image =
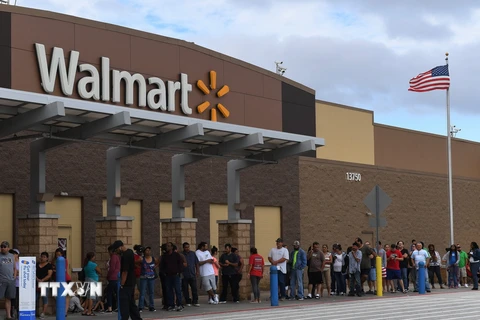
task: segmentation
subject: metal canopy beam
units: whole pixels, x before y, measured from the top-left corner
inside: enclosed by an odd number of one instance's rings
[[[27,130],[34,126],[50,120],[65,116],[65,108],[63,102],[55,102],[27,112],[23,113],[0,122],[0,138],[22,131]]]
[[[240,220],[240,212],[235,205],[240,204],[240,170],[260,163],[246,160],[230,160],[227,164],[227,184],[228,220],[236,221]],[[276,149],[269,152],[257,154],[252,156],[246,157],[246,159],[272,161],[277,161],[284,158],[300,154],[309,151],[316,150],[315,140],[308,140],[294,145],[292,145]]]
[[[283,158],[286,158],[292,156],[301,154],[310,151],[315,151],[316,149],[315,140],[307,140],[302,142],[284,147],[279,148],[268,152],[256,154],[252,156],[247,157],[247,159],[251,159],[269,161],[277,161]]]
[[[36,215],[45,214],[45,202],[38,200],[37,195],[45,192],[45,180],[46,172],[45,168],[46,162],[46,151],[72,142],[68,140],[58,140],[43,138],[33,141],[30,145],[30,179],[31,183],[30,196],[30,213]],[[121,112],[116,114],[90,122],[78,127],[59,132],[57,136],[61,138],[74,139],[86,139],[94,136],[97,134],[130,124],[130,117],[128,112]]]
[[[120,159],[145,152],[146,150],[121,147],[116,147],[107,149],[107,216],[120,216],[120,205],[114,203],[113,199],[121,197],[121,168]],[[170,131],[155,137],[144,139],[131,145],[138,147],[151,148],[159,149],[174,143],[197,136],[203,135],[203,125],[196,123],[176,130]]]
[[[172,157],[172,218],[185,218],[185,209],[179,205],[179,201],[185,200],[185,166],[192,163],[205,159],[209,156],[218,155],[222,155],[257,144],[262,143],[263,141],[263,137],[261,133],[254,133],[247,136],[237,139],[230,140],[221,144],[205,148],[200,151],[202,153],[198,155],[186,154],[180,154]]]
[[[263,137],[262,133],[255,133],[237,139],[233,139],[216,145],[204,148],[199,150],[199,154],[207,156],[214,155],[220,156],[228,154],[238,150],[242,149],[259,144],[263,144]]]
[[[55,137],[76,140],[86,140],[100,134],[120,128],[131,124],[130,113],[124,111],[93,121],[84,124],[64,131],[58,132]],[[46,139],[45,144],[45,150],[54,148],[68,143],[72,143],[72,141],[57,139]]]

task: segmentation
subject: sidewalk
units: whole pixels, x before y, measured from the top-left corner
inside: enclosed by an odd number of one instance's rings
[[[244,311],[260,310],[274,308],[289,308],[308,305],[328,304],[341,302],[365,300],[369,300],[395,298],[400,298],[408,296],[421,296],[417,293],[411,292],[404,294],[399,292],[395,293],[384,293],[383,297],[379,297],[369,294],[362,297],[336,296],[326,296],[320,299],[306,299],[302,301],[295,300],[293,301],[279,301],[279,307],[272,307],[269,300],[267,300],[269,296],[269,292],[262,292],[261,296],[265,297],[260,304],[256,303],[254,304],[249,301],[243,301],[236,303],[229,301],[225,304],[211,305],[208,304],[206,295],[199,297],[200,307],[185,307],[182,312],[172,311],[168,312],[160,309],[162,308],[161,299],[155,299],[155,306],[158,311],[152,312],[145,310],[141,313],[142,319],[153,319],[178,318],[190,316],[214,314],[226,314],[226,320],[229,314]],[[426,295],[454,293],[464,291],[470,291],[471,288],[460,288],[458,289],[433,289],[432,292]],[[107,319],[117,319],[118,314],[114,312],[115,313],[107,314],[96,313],[97,317],[101,317]],[[85,316],[83,316],[79,313],[73,314],[69,313],[67,319],[76,320],[85,320]],[[51,319],[55,316],[47,316],[46,319]]]

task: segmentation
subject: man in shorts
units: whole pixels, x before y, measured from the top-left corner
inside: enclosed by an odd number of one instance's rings
[[[402,292],[405,293],[409,292],[405,288],[403,282],[400,269],[400,261],[404,260],[402,253],[397,249],[396,244],[391,244],[390,250],[386,252],[387,258],[387,280],[389,284],[391,294],[396,292],[396,287],[393,280],[397,280]]]
[[[16,290],[15,279],[17,271],[15,267],[15,259],[14,255],[9,252],[10,248],[8,241],[3,241],[0,245],[0,299],[5,299],[6,319],[12,319],[11,308],[11,300],[16,298]]]
[[[459,279],[459,282],[467,288],[468,287],[467,278],[466,264],[467,264],[469,259],[468,254],[464,251],[462,249],[460,244],[457,244],[457,249],[459,253],[459,269],[458,267],[459,273],[456,279]]]
[[[209,298],[209,304],[218,304],[219,301],[217,296],[214,294],[214,290],[216,290],[215,272],[213,266],[213,258],[208,250],[208,245],[206,242],[202,242],[198,245],[198,249],[195,253],[197,257],[199,264],[199,271],[202,283],[202,288],[206,290],[208,294]]]
[[[325,257],[323,253],[320,249],[320,246],[318,242],[314,242],[313,247],[308,253],[307,258],[310,263],[309,276],[310,281],[313,286],[313,289],[316,293],[315,298],[320,300],[320,287],[323,281],[322,275],[325,265]],[[313,298],[311,293],[308,293],[307,299]]]

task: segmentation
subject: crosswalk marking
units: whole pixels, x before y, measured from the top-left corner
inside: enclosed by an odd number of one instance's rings
[[[306,320],[334,318],[336,320],[358,320],[369,319],[389,320],[412,319],[419,320],[444,318],[453,319],[480,319],[480,309],[478,292],[468,292],[448,293],[420,295],[416,294],[392,296],[386,298],[369,298],[365,297],[354,300],[302,305],[299,301],[291,305],[282,305],[277,308],[267,308],[254,310],[217,313],[182,317],[182,319],[236,320],[281,320]]]

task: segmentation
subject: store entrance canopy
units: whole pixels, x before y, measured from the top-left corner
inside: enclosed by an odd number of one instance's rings
[[[87,142],[104,144],[114,147],[109,149],[110,158],[116,161],[124,157],[146,151],[159,150],[184,155],[172,163],[172,189],[183,189],[183,165],[209,157],[225,157],[247,162],[252,164],[237,166],[238,170],[256,163],[272,163],[282,158],[314,150],[324,145],[324,139],[314,137],[204,120],[152,111],[118,106],[55,96],[0,88],[0,142],[25,137],[36,137],[31,146],[31,159],[32,173],[31,190],[32,214],[44,214],[44,204],[41,195],[45,193],[45,182],[44,153],[50,149],[74,142]],[[119,215],[119,172],[112,171],[109,175],[108,215]],[[184,192],[172,190],[174,206],[173,217],[182,217],[183,212],[181,208],[176,212],[176,202],[184,201]],[[179,176],[175,177],[175,165],[179,166]]]

